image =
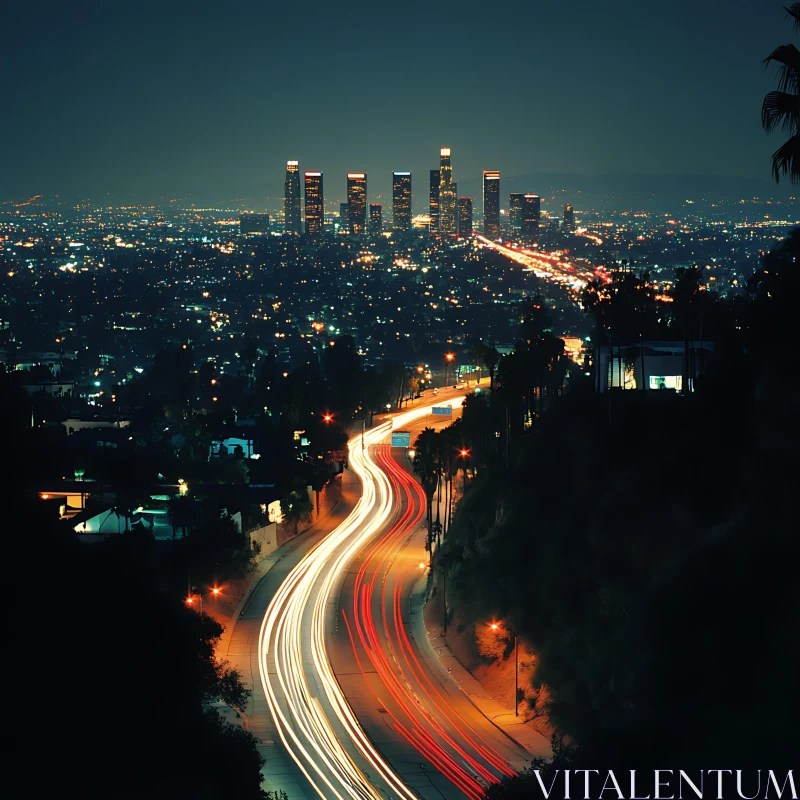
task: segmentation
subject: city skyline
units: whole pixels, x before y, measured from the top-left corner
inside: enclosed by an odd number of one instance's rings
[[[392,18],[387,10],[359,4],[347,15],[315,2],[302,19],[290,9],[264,9],[246,2],[224,16],[203,5],[184,15],[182,2],[158,9],[158,27],[147,19],[147,5],[94,17],[90,3],[67,11],[48,1],[33,10],[15,6],[0,63],[6,76],[7,104],[25,124],[6,126],[0,136],[3,201],[37,193],[153,198],[204,193],[227,197],[256,195],[281,182],[278,153],[335,175],[357,168],[380,177],[375,192],[388,195],[392,169],[430,170],[431,143],[446,142],[458,155],[458,175],[476,175],[489,163],[507,175],[534,172],[681,174],[761,177],[775,144],[759,127],[759,106],[774,77],[760,62],[785,32],[781,11],[759,15],[751,2],[693,4],[680,0],[667,15],[628,0],[618,0],[610,7],[581,6],[577,12],[545,4],[533,14],[525,4],[511,2],[496,25],[509,59],[495,70],[483,70],[476,49],[487,20],[476,4],[441,3],[435,8],[408,12],[403,67],[382,44]],[[353,19],[365,43],[359,65],[342,63],[339,40]],[[451,86],[447,119],[438,114],[438,87],[421,79],[430,68]],[[423,58],[425,38],[447,19],[452,33],[430,58]],[[310,57],[277,80],[300,38],[313,44]],[[532,90],[509,78],[533,57],[539,74]],[[191,70],[195,51],[214,41],[198,79]],[[333,87],[361,82],[357,97],[347,98]],[[57,74],[72,91],[53,93],[51,75]],[[102,115],[91,112],[96,96],[104,96]],[[143,50],[150,54],[147,62],[129,69]],[[369,121],[370,136],[362,136],[364,119]],[[481,114],[481,103],[491,106],[492,114]],[[38,122],[45,107],[49,124]]]

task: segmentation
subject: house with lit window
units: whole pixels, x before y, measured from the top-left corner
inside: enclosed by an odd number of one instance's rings
[[[641,390],[667,390],[681,392],[693,392],[696,380],[704,371],[714,355],[715,349],[713,341],[649,341],[599,346],[596,351],[596,360],[599,392],[604,393],[610,389]]]

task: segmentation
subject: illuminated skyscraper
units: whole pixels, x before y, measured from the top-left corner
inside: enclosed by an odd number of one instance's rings
[[[449,238],[455,237],[457,230],[456,207],[457,197],[456,188],[452,180],[451,152],[449,148],[441,148],[440,153],[439,221],[439,232],[442,237]]]
[[[541,201],[539,196],[535,194],[529,193],[524,195],[523,199],[522,220],[521,235],[525,244],[530,245],[538,243],[539,234]]]
[[[370,204],[369,208],[368,231],[370,235],[380,235],[382,231],[382,204]]]
[[[564,208],[563,229],[565,233],[573,233],[575,229],[574,210],[572,205],[566,204]]]
[[[468,238],[472,235],[473,227],[473,222],[472,197],[460,197],[458,200],[458,236],[461,238]]]
[[[430,198],[429,202],[430,224],[430,232],[437,235],[439,230],[440,186],[440,170],[430,170]]]
[[[345,202],[340,203],[339,224],[337,232],[340,234],[350,234],[350,224],[349,203]]]
[[[500,171],[483,170],[483,199],[484,235],[488,238],[496,241],[500,236]]]
[[[301,234],[301,194],[298,161],[287,161],[286,171],[284,205],[284,233]]]
[[[411,171],[402,171],[393,173],[393,228],[398,231],[409,231],[411,228],[411,203],[412,199],[411,188]]]
[[[347,194],[349,207],[350,231],[351,235],[362,235],[366,232],[367,182],[367,173],[347,173]]]
[[[304,172],[305,192],[305,225],[306,235],[317,236],[323,234],[324,213],[323,172]]]
[[[509,213],[510,227],[513,235],[518,236],[521,234],[523,222],[523,215],[524,193],[511,193],[509,197],[510,201],[509,206]]]

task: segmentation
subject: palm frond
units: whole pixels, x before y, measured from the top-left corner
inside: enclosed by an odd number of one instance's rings
[[[797,133],[786,141],[772,156],[773,168],[773,174],[777,182],[779,182],[781,175],[787,175],[792,183],[800,183],[800,133]]]
[[[792,135],[797,132],[800,119],[800,95],[777,91],[767,93],[762,106],[762,124],[767,134],[779,128]]]
[[[796,93],[800,82],[800,52],[793,44],[786,44],[776,48],[763,62],[766,68],[773,63],[780,64],[778,90]]]
[[[794,25],[795,29],[800,29],[800,2],[794,2],[791,7],[784,7],[788,15],[794,19]]]

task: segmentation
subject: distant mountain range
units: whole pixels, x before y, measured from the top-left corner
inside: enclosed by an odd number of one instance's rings
[[[531,173],[501,177],[501,208],[507,208],[509,192],[533,192],[542,196],[542,208],[552,214],[560,215],[562,206],[568,202],[579,210],[616,211],[632,210],[678,212],[688,200],[698,205],[697,211],[712,204],[750,203],[756,198],[762,203],[781,203],[780,214],[786,218],[798,216],[793,191],[798,189],[785,182],[778,185],[767,179],[702,175],[670,175],[615,173],[584,175],[568,173]],[[85,199],[116,205],[145,202],[166,205],[170,199],[178,205],[219,205],[231,208],[269,209],[273,213],[282,205],[283,185],[276,182],[259,188],[256,184],[246,187],[235,197],[219,197],[211,190],[176,198],[140,196],[118,193],[106,193],[98,197]],[[1,212],[10,212],[15,206],[73,204],[74,198],[37,195],[31,198],[2,198]],[[457,181],[459,196],[473,196],[477,215],[482,211],[482,179],[478,176]],[[415,176],[414,197],[414,213],[422,213],[427,207],[427,175]],[[390,194],[384,194],[381,199],[384,204],[391,203]],[[330,195],[329,202],[341,194],[342,186],[338,186],[338,194]],[[386,191],[390,188],[377,185],[373,189]]]
[[[602,175],[580,175],[565,173],[530,173],[501,179],[501,198],[503,206],[507,205],[509,192],[535,192],[542,197],[543,205],[570,203],[581,209],[615,210],[638,209],[667,211],[689,199],[698,204],[760,200],[794,204],[791,184],[778,185],[767,180],[706,175],[651,175],[620,173],[610,173]],[[480,198],[482,189],[480,178],[458,181],[458,194]]]

